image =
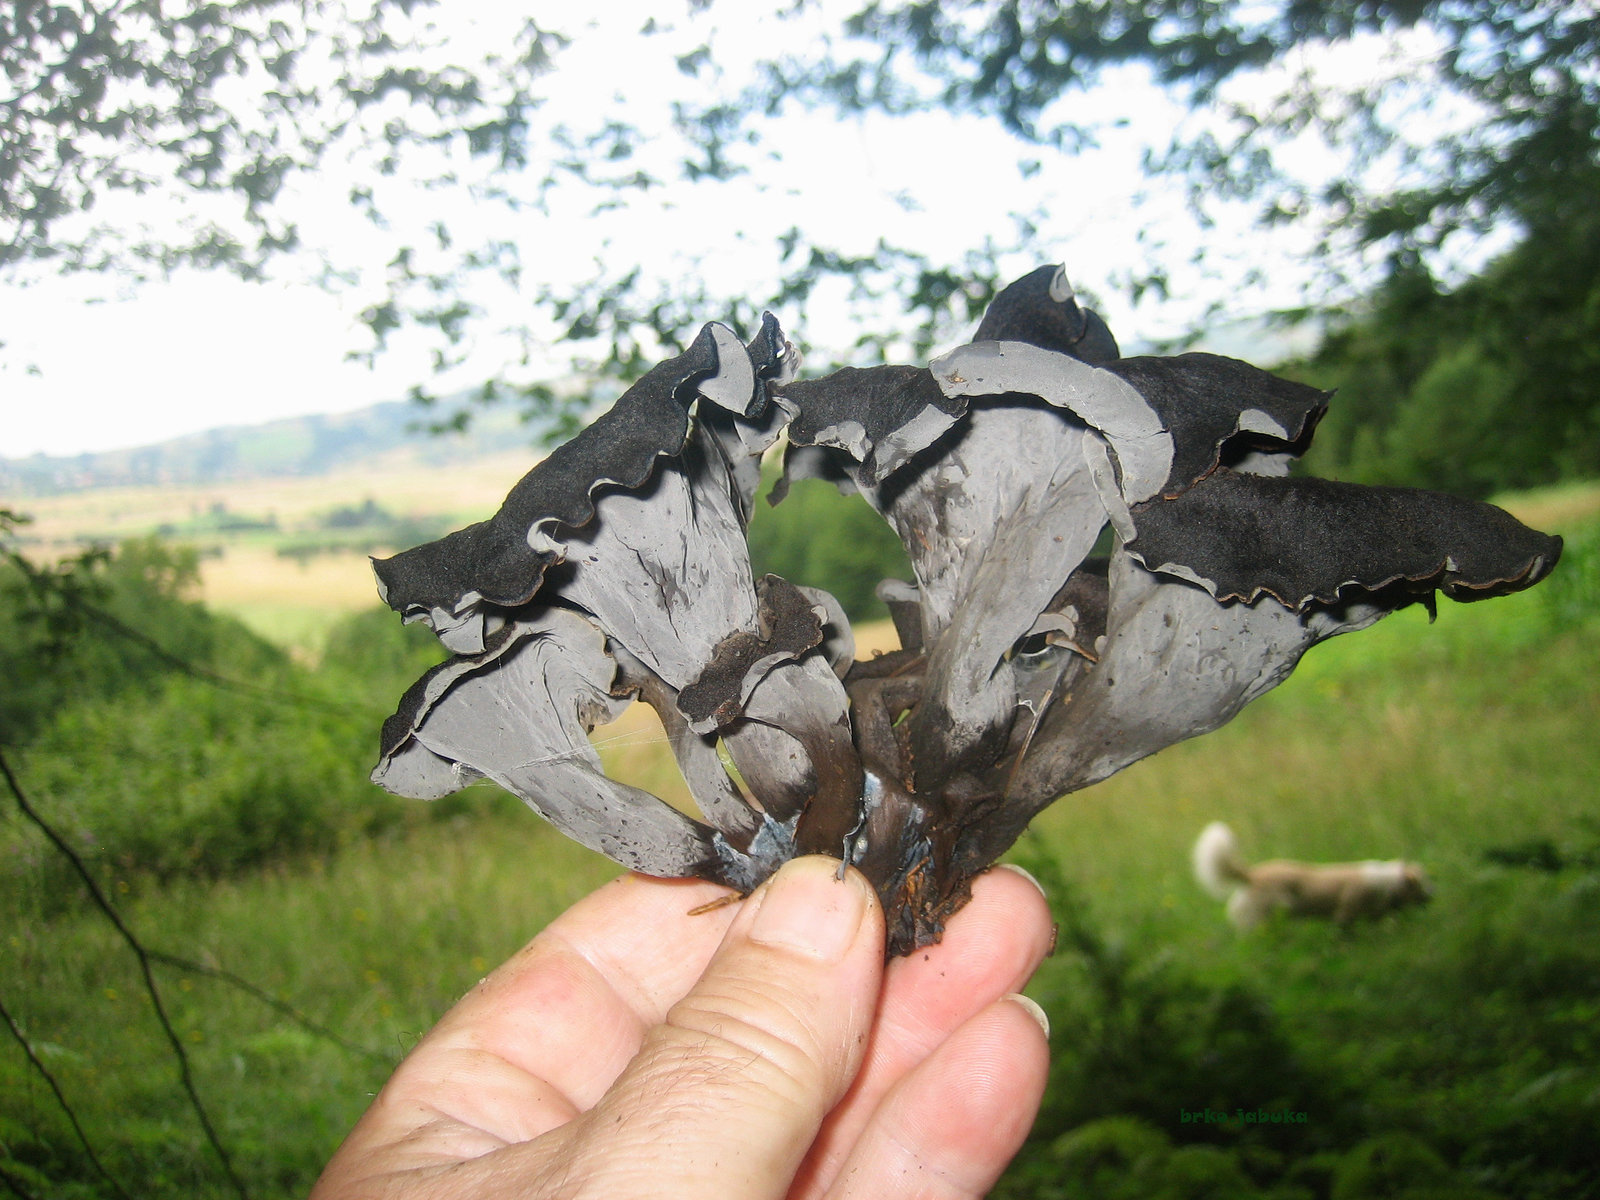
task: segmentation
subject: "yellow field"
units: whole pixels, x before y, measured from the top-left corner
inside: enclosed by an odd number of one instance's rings
[[[1512,496],[1497,498],[1496,502],[1521,521],[1535,528],[1551,531],[1568,530],[1600,512],[1600,488],[1592,482],[1575,482],[1516,494]]]
[[[29,513],[27,553],[43,561],[73,552],[89,540],[111,542],[153,534],[165,525],[183,525],[221,506],[241,516],[276,519],[282,535],[313,528],[315,518],[341,506],[357,506],[369,498],[399,518],[444,515],[457,526],[492,514],[510,487],[537,461],[532,450],[515,450],[464,463],[433,467],[403,460],[363,469],[305,478],[271,478],[222,483],[100,489],[42,498],[0,499],[0,504]],[[329,620],[379,603],[365,553],[327,553],[300,560],[278,556],[273,535],[257,533],[209,533],[186,540],[203,546],[199,599],[214,609],[234,615],[262,635],[304,653],[314,653]]]
[[[35,519],[27,532],[45,547],[70,546],[87,537],[113,541],[150,534],[164,524],[182,524],[208,512],[221,503],[231,512],[256,517],[274,517],[286,532],[308,524],[314,516],[343,505],[359,504],[369,497],[399,517],[446,514],[463,521],[478,519],[493,511],[513,483],[537,461],[534,451],[523,449],[447,466],[428,466],[406,461],[313,477],[260,479],[218,483],[98,489],[57,496],[21,499],[0,497],[0,503],[25,511]]]
[[[448,516],[455,526],[488,516],[535,460],[533,451],[519,450],[446,466],[424,466],[411,461],[308,478],[260,479],[218,484],[102,489],[42,498],[0,499],[0,504],[30,513],[28,553],[41,561],[74,551],[88,538],[110,542],[152,534],[163,525],[180,525],[223,505],[229,512],[254,517],[275,517],[284,535],[312,527],[315,517],[339,507],[359,505],[369,498],[398,517]],[[208,534],[193,540],[204,545],[198,598],[212,609],[238,617],[256,632],[307,657],[314,657],[330,620],[380,604],[367,554],[351,552],[325,553],[302,559],[279,556],[272,534]],[[856,629],[859,657],[897,647],[893,626],[887,620]]]
[[[234,515],[276,519],[279,533],[210,533],[187,539],[203,546],[199,599],[214,609],[237,617],[260,634],[307,657],[315,657],[329,621],[379,603],[366,554],[334,551],[299,560],[276,554],[279,537],[314,528],[317,517],[339,507],[360,505],[369,498],[398,517],[445,516],[455,527],[488,516],[537,458],[533,451],[520,448],[469,462],[432,467],[402,456],[376,466],[313,477],[262,479],[217,484],[101,489],[43,498],[0,498],[0,505],[31,514],[26,552],[42,561],[72,552],[89,539],[108,542],[148,535],[167,525],[184,525],[222,505]],[[1539,528],[1563,528],[1600,510],[1600,490],[1591,485],[1566,485],[1520,494],[1502,501],[1517,517]],[[861,656],[894,646],[893,629],[886,623],[858,632]]]

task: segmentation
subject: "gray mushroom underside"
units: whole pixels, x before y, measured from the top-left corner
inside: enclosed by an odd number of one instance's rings
[[[1534,531],[1493,505],[1420,489],[1366,486],[1320,479],[1239,474],[1223,469],[1174,499],[1157,501],[1132,511],[1137,536],[1127,547],[1145,566],[1196,581],[1219,600],[1272,597],[1290,608],[1333,603],[1350,589],[1376,590],[1402,580],[1463,600],[1502,594],[1532,585],[1548,573],[1559,557],[1562,539]]]
[[[895,494],[882,493],[886,516],[907,548],[920,583],[921,623],[930,649],[922,703],[913,715],[910,736],[919,780],[944,775],[1004,741],[1016,704],[1015,684],[1003,660],[1017,640],[1028,634],[1070,575],[1090,552],[1107,517],[1082,449],[1084,427],[1054,410],[1033,405],[976,405],[947,451],[920,471],[895,477]]]
[[[628,702],[609,695],[617,664],[605,651],[603,635],[591,622],[571,611],[555,609],[519,626],[506,649],[485,663],[463,663],[416,721],[412,736],[381,762],[373,777],[388,789],[406,795],[436,795],[444,772],[457,763],[505,787],[568,836],[630,868],[658,876],[723,875],[738,858],[715,832],[650,794],[606,778],[586,734],[598,722],[615,717]]]
[[[716,736],[696,734],[677,706],[677,692],[623,647],[613,642],[608,646],[617,661],[623,686],[632,690],[657,713],[675,761],[703,818],[726,836],[735,847],[745,848],[761,824],[759,814],[749,806],[735,782],[730,778],[718,752]]]
[[[556,448],[516,484],[493,517],[373,564],[386,602],[399,613],[438,609],[454,612],[465,597],[476,595],[497,606],[516,607],[529,601],[559,554],[529,545],[530,529],[557,524],[579,529],[594,519],[593,492],[606,485],[636,488],[647,482],[661,457],[679,453],[689,431],[689,406],[701,392],[701,383],[719,404],[734,404],[737,391],[715,385],[717,375],[758,380],[768,378],[781,361],[782,335],[769,313],[758,336],[740,356],[743,362],[726,362],[730,331],[708,323],[684,353],[656,365],[629,388],[616,403],[573,439]],[[759,419],[765,388],[758,385],[738,401],[741,412]]]
[[[1116,482],[1127,504],[1142,501],[1160,492],[1174,462],[1173,437],[1156,412],[1132,386],[1115,374],[1058,353],[1020,342],[985,342],[959,347],[933,360],[929,367],[938,386],[951,398],[1005,397],[1019,403],[1030,397],[1068,414],[1102,434],[1117,458]]]
[[[1325,638],[1367,627],[1404,601],[1404,597],[1368,598],[1300,614],[1272,602],[1220,604],[1199,586],[1145,570],[1129,555],[1118,551],[1111,562],[1108,626],[1101,661],[1077,675],[1068,694],[1046,711],[1010,789],[1015,801],[1012,814],[1023,823],[1061,794],[1086,787],[1167,746],[1222,726],[1249,703],[1285,679],[1308,648]]]
[[[823,642],[822,615],[809,597],[781,577],[768,574],[751,591],[752,606],[759,611],[760,620],[740,629],[730,630],[700,659],[701,669],[679,694],[678,706],[695,730],[703,733],[728,725],[739,717],[754,687],[778,664],[796,659]]]
[[[492,668],[496,661],[530,633],[530,625],[509,623],[488,636],[485,648],[475,655],[455,655],[431,668],[405,691],[394,714],[385,720],[380,733],[380,756],[385,759],[394,754],[409,740],[438,699],[467,675]]]
[[[742,525],[747,528],[752,514],[754,497],[761,484],[761,457],[781,436],[793,415],[793,407],[778,396],[757,417],[747,418],[703,406],[696,414],[697,423],[722,455],[738,506],[738,514]]]
[[[696,734],[675,710],[659,710],[678,767],[702,815],[708,823],[723,832],[732,845],[742,847],[747,845],[761,824],[758,812],[751,808],[728,773],[717,750],[716,737]]]
[[[861,769],[852,738],[848,696],[823,654],[814,653],[799,661],[782,662],[762,678],[747,699],[742,718],[722,731],[724,744],[758,805],[779,825],[791,828],[809,805],[819,798],[826,804],[854,806],[860,797]]]
[[[830,592],[820,588],[797,585],[797,590],[820,612],[822,639],[817,648],[837,676],[842,679],[854,662],[856,646],[853,629],[841,604]]]
[[[728,637],[757,628],[757,606],[737,494],[724,457],[711,436],[697,425],[677,456],[662,460],[652,478],[637,489],[607,489],[593,500],[597,518],[581,528],[563,532],[567,561],[549,575],[554,592],[593,615],[600,626],[676,690],[689,687]]]

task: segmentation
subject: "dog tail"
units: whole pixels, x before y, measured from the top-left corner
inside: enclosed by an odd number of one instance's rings
[[[1219,900],[1228,899],[1238,886],[1248,882],[1249,878],[1246,866],[1239,855],[1233,833],[1227,825],[1221,822],[1212,822],[1206,826],[1195,843],[1192,853],[1192,864],[1196,879],[1207,892]]]

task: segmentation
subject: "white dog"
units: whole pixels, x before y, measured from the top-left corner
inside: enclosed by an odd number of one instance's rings
[[[1427,901],[1433,888],[1420,865],[1399,860],[1333,864],[1308,864],[1280,859],[1249,866],[1240,857],[1232,831],[1222,822],[1213,822],[1204,829],[1192,850],[1194,876],[1211,895],[1227,902],[1228,916],[1239,930],[1251,929],[1275,911],[1332,919],[1342,925],[1361,917],[1374,917],[1398,908]]]

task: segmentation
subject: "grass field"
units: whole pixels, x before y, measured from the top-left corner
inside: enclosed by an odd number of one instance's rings
[[[401,514],[443,514],[462,519],[476,519],[494,510],[509,488],[535,461],[530,450],[515,450],[465,463],[431,467],[408,460],[351,471],[304,477],[279,477],[206,484],[175,484],[166,486],[104,488],[10,501],[35,517],[29,532],[50,547],[75,544],[86,537],[111,541],[147,535],[164,525],[181,526],[203,516],[219,504],[232,513],[263,518],[272,517],[290,529],[337,505],[355,503],[369,497]]]
[[[277,552],[334,509],[371,500],[400,519],[431,520],[452,528],[493,513],[511,485],[534,464],[533,452],[519,449],[465,463],[431,466],[406,459],[361,470],[301,478],[285,477],[200,485],[108,488],[6,502],[30,514],[27,552],[41,561],[73,551],[87,542],[111,543],[164,531],[202,550],[199,599],[215,610],[233,615],[264,636],[314,658],[329,618],[371,607],[377,600],[367,553],[356,551],[322,553],[310,558],[285,557]],[[220,511],[247,521],[272,522],[271,529],[216,529]]]
[[[1052,1013],[1055,1075],[1044,1115],[1002,1191],[1006,1195],[1324,1200],[1600,1196],[1600,941],[1600,738],[1600,616],[1580,589],[1561,608],[1541,590],[1476,606],[1443,604],[1435,625],[1416,609],[1314,650],[1291,680],[1219,733],[1178,746],[1048,810],[1013,854],[1047,880],[1062,927],[1062,948],[1030,989]],[[405,1048],[487,969],[616,868],[557,836],[514,802],[477,790],[445,818],[215,881],[117,878],[109,884],[130,925],[152,947],[244,977],[355,1049],[212,977],[157,964],[157,978],[219,1132],[254,1197],[298,1196]],[[212,1197],[231,1193],[195,1122],[125,946],[77,899],[31,890],[13,862],[0,960],[7,1009],[72,1105],[107,1170],[137,1196]],[[1419,858],[1438,888],[1432,905],[1351,930],[1284,922],[1240,938],[1188,876],[1187,851],[1204,822],[1227,819],[1249,857]],[[13,1043],[0,1050],[0,1165],[28,1195],[110,1196],[42,1079]],[[612,771],[647,788],[670,774],[650,722],[633,719],[599,733]],[[1587,531],[1592,576],[1600,487],[1517,498],[1512,507],[1560,532]],[[1181,1112],[1300,1110],[1303,1125],[1191,1126]]]

